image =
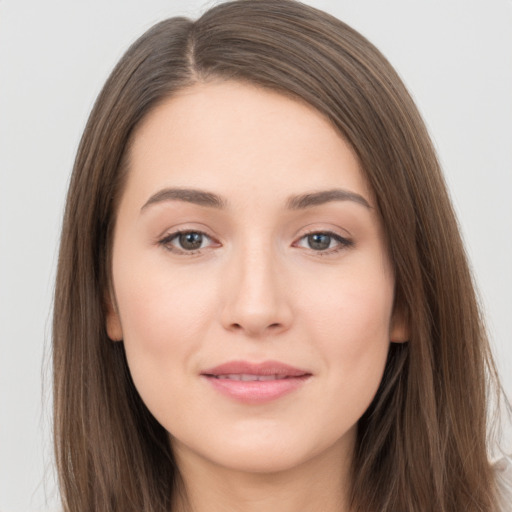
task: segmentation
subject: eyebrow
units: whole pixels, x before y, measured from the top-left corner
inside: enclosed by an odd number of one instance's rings
[[[219,196],[215,194],[197,189],[179,188],[166,188],[157,192],[149,198],[147,202],[142,206],[141,211],[145,209],[150,205],[163,202],[176,200],[213,208],[222,209],[226,207],[227,202]]]
[[[287,202],[287,207],[290,209],[303,209],[324,204],[329,202],[338,201],[353,201],[371,210],[371,207],[367,200],[361,195],[344,189],[332,189],[330,190],[309,193],[301,195],[290,197]]]
[[[227,205],[227,201],[219,195],[209,192],[197,189],[183,188],[165,188],[152,195],[141,208],[141,212],[151,205],[168,201],[181,201],[208,207],[219,209],[224,209]],[[332,189],[330,190],[314,192],[289,197],[286,203],[287,209],[298,210],[321,205],[329,202],[338,201],[351,201],[370,209],[372,208],[366,199],[359,194],[343,189]]]

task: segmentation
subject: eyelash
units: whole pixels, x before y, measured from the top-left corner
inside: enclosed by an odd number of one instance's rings
[[[306,233],[300,237],[299,242],[313,235],[322,235],[327,236],[331,239],[335,240],[338,243],[335,247],[324,250],[315,250],[311,248],[308,249],[317,256],[328,256],[333,255],[343,250],[354,246],[353,240],[343,237],[334,232],[330,231],[317,230],[313,230]]]
[[[311,231],[306,233],[298,239],[298,241],[293,244],[296,248],[299,242],[313,235],[322,235],[327,236],[332,240],[333,239],[338,243],[335,247],[322,250],[317,250],[310,248],[306,248],[316,256],[326,256],[333,255],[347,248],[354,246],[354,242],[331,231],[321,231]],[[180,236],[190,234],[196,234],[211,241],[218,244],[210,236],[203,232],[198,230],[177,230],[165,236],[165,237],[158,241],[158,244],[171,252],[180,255],[185,255],[190,256],[200,254],[206,247],[190,250],[182,249],[172,245],[172,242]]]
[[[184,230],[178,230],[171,233],[167,235],[157,243],[162,246],[169,251],[176,254],[189,256],[197,254],[201,252],[203,248],[192,250],[181,249],[172,245],[171,242],[176,239],[181,235],[192,234],[197,234],[210,240],[213,239],[205,233],[201,231],[197,230],[186,229]]]

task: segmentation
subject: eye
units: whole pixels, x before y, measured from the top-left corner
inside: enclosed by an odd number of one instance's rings
[[[310,233],[302,237],[297,244],[298,247],[302,247],[313,250],[313,251],[322,253],[333,253],[345,248],[353,245],[352,241],[332,232],[313,232],[315,233]]]
[[[191,231],[179,231],[169,234],[158,243],[172,252],[181,253],[187,253],[192,254],[213,244],[213,242],[211,238],[203,232],[190,230]]]

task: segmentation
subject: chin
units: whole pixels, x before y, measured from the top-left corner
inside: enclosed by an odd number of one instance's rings
[[[261,474],[270,474],[288,471],[301,465],[309,459],[309,454],[303,452],[303,447],[288,447],[279,449],[277,446],[259,447],[252,446],[244,450],[235,450],[224,453],[219,457],[219,464],[230,470],[244,473]]]
[[[351,446],[352,436],[330,439],[326,435],[311,436],[311,432],[304,432],[299,429],[293,432],[288,429],[284,432],[274,432],[262,428],[258,430],[246,429],[243,435],[239,435],[235,432],[230,432],[225,435],[211,432],[204,437],[201,443],[193,443],[188,444],[186,439],[179,440],[174,438],[170,441],[179,462],[192,454],[203,462],[207,461],[219,468],[242,473],[262,474],[273,474],[297,469],[314,459],[333,456],[337,458],[342,457],[347,446],[343,439],[348,440]]]

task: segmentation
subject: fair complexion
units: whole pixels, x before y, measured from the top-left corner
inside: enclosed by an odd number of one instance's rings
[[[352,149],[322,115],[310,107],[272,91],[236,82],[215,81],[186,88],[154,109],[138,128],[129,155],[129,173],[118,211],[113,244],[113,290],[106,326],[111,340],[123,340],[132,377],[143,402],[168,432],[189,501],[193,511],[346,511],[350,468],[358,420],[368,407],[380,383],[390,341],[405,341],[407,331],[393,311],[394,278],[375,201]],[[219,378],[219,365],[242,361],[249,366],[227,370],[229,377]],[[263,372],[267,381],[239,382]],[[188,506],[178,500],[176,507],[186,511]]]

